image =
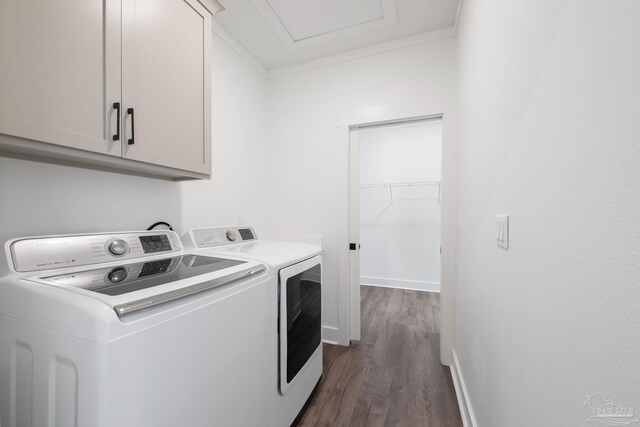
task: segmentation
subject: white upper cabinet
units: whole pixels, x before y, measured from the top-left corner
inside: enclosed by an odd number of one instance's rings
[[[121,143],[112,139],[117,132],[117,112],[113,107],[113,102],[119,102],[121,97],[120,0],[0,0],[0,133],[12,136],[117,156],[121,156]]]
[[[208,176],[211,170],[211,12],[197,0],[0,0],[0,155],[16,154],[39,160],[77,164],[171,178],[200,178]]]
[[[123,36],[122,40],[123,60],[123,104],[126,115],[124,131],[126,138],[123,155],[127,158],[175,168],[205,173],[210,173],[210,143],[206,143],[210,136],[210,63],[207,59],[211,48],[211,14],[196,0],[124,0],[123,5]]]

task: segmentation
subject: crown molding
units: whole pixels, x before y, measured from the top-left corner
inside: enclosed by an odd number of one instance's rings
[[[458,0],[454,23],[454,34],[457,35],[460,20],[462,11],[462,8],[464,0]]]
[[[267,69],[258,61],[242,46],[230,35],[226,31],[214,18],[212,25],[212,31],[240,57],[257,71],[262,77],[267,78]]]
[[[403,49],[418,45],[453,37],[456,35],[456,25],[426,32],[390,41],[351,50],[299,63],[267,70],[266,74],[268,78],[274,78],[318,68],[350,61],[357,59]]]
[[[204,7],[213,15],[225,9],[224,5],[221,4],[220,1],[216,0],[198,0],[199,3]]]

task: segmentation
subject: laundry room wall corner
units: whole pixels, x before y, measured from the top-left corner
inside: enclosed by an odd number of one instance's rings
[[[265,181],[266,165],[264,161],[266,149],[266,80],[264,73],[244,50],[219,27],[214,26],[215,31],[212,37],[212,175],[210,180],[188,181],[180,183],[181,209],[181,234],[192,228],[228,225],[253,225],[259,233],[266,228],[266,204],[268,192]]]
[[[453,143],[455,107],[455,39],[449,38],[293,73],[273,72],[268,80],[268,143],[267,162],[271,165],[270,188],[278,190],[272,192],[268,213],[270,233],[307,234],[321,234],[324,238],[325,289],[323,295],[325,330],[335,331],[340,344],[349,344],[349,193],[349,127],[358,124],[440,114],[444,114],[444,152],[446,156],[455,155],[455,150],[447,147]],[[448,314],[443,320],[443,335],[452,334]],[[448,216],[455,212],[455,196],[448,200]],[[451,255],[454,246],[445,242],[442,250]],[[455,185],[455,179],[446,185],[450,192]],[[445,165],[455,164],[455,159],[448,158]],[[451,281],[453,274],[444,275],[443,279]],[[449,239],[453,235],[450,230],[443,237]],[[453,284],[442,281],[443,288]],[[453,307],[448,298],[447,309]],[[453,343],[452,338],[442,342]],[[449,355],[450,349],[442,350]],[[450,228],[454,222],[447,221]]]

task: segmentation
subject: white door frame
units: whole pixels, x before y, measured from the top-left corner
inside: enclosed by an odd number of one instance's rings
[[[434,114],[401,119],[376,122],[349,126],[349,141],[348,145],[349,157],[349,244],[355,243],[356,249],[349,251],[349,341],[359,341],[361,337],[360,278],[360,223],[359,200],[359,144],[358,131],[363,128],[377,127],[433,120],[443,120],[444,114]],[[441,221],[440,230],[441,236],[445,235]],[[443,155],[441,161],[444,168]],[[442,177],[446,176],[443,169]],[[443,210],[441,205],[440,210],[442,215]],[[441,270],[443,264],[441,255]],[[440,143],[444,146],[444,140]]]
[[[349,339],[359,341],[361,337],[361,318],[360,295],[360,250],[359,246],[360,242],[359,199],[359,131],[360,127],[350,127],[349,132],[349,239],[350,245],[355,244],[357,248],[349,251],[349,299],[350,303],[349,312]]]

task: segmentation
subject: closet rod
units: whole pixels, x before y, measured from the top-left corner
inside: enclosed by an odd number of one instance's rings
[[[436,185],[440,185],[440,181],[423,181],[419,182],[406,182],[386,183],[366,184],[360,185],[360,188],[380,188],[392,186],[419,186]]]

